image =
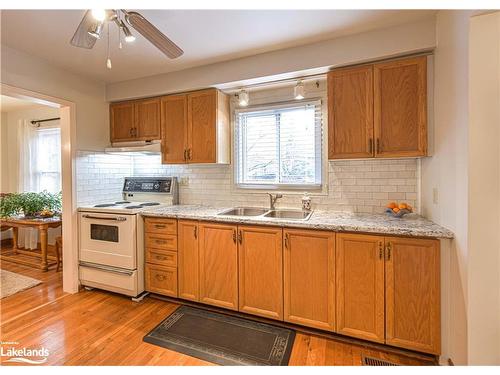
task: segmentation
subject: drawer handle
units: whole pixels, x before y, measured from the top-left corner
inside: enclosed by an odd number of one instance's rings
[[[166,240],[160,240],[156,239],[155,242],[155,243],[160,244],[166,244],[169,242]]]
[[[163,275],[156,274],[155,276],[157,280],[162,281],[166,280],[166,277]]]
[[[162,224],[156,224],[153,226],[157,229],[165,229],[166,227],[166,225]]]
[[[156,259],[161,260],[166,260],[170,259],[170,257],[162,256],[159,255],[155,256]]]

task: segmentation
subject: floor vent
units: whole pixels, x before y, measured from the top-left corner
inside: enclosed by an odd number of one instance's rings
[[[398,364],[381,359],[371,357],[363,356],[362,361],[362,365],[365,366],[399,366]]]

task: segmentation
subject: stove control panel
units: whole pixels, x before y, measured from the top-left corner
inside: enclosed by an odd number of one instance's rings
[[[147,178],[143,177],[126,177],[124,183],[123,192],[134,192],[157,193],[164,193],[169,194],[173,193],[175,187],[176,181],[176,177]]]

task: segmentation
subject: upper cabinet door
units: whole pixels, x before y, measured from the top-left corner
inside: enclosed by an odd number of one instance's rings
[[[136,139],[135,130],[134,101],[127,101],[129,102],[111,103],[110,106],[110,133],[111,142],[132,141]]]
[[[328,159],[356,158],[372,157],[374,145],[373,134],[373,65],[331,71],[328,75],[328,101],[329,105],[328,128]]]
[[[385,237],[386,247],[385,279],[386,287],[386,344],[434,354],[440,354],[440,264],[439,241],[407,238],[395,238]]]
[[[187,123],[188,112],[187,103],[187,97],[184,93],[180,95],[172,95],[161,98],[161,123],[162,129],[161,133],[162,139],[162,163],[167,164],[181,164],[187,162],[187,132],[188,134]]]
[[[402,157],[425,156],[427,152],[427,63],[426,56],[374,64],[374,114],[375,136],[376,141],[375,152],[375,157]]]
[[[377,342],[384,343],[385,335],[384,308],[385,304],[384,285],[384,238],[379,236],[339,233],[336,237],[336,331],[341,334]]]
[[[140,100],[135,102],[135,116],[136,138],[138,140],[156,140],[161,138],[160,127],[160,98],[153,98],[151,99]]]
[[[190,163],[217,163],[217,89],[210,89],[195,92],[188,94],[188,158]]]

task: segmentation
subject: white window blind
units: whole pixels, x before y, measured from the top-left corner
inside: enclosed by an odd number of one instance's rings
[[[272,185],[295,188],[320,187],[322,182],[322,123],[321,100],[287,103],[245,109],[236,111],[236,143],[235,147],[236,163],[236,183],[242,187],[268,187]]]

